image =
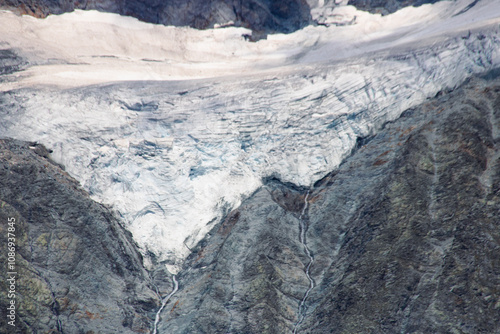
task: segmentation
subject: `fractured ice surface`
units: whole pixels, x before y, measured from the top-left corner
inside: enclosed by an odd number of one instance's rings
[[[54,155],[96,200],[112,205],[123,217],[125,224],[145,253],[150,252],[174,265],[179,264],[215,221],[259,187],[266,176],[307,187],[336,167],[355,145],[357,138],[374,134],[385,122],[396,119],[401,112],[443,89],[455,86],[471,75],[500,65],[500,4],[495,1],[482,1],[465,13],[456,16],[470,1],[457,1],[406,9],[385,17],[359,12],[351,7],[337,8],[334,17],[356,22],[349,26],[308,27],[293,34],[270,36],[269,40],[256,43],[246,43],[241,35],[246,30],[233,28],[204,31],[151,25],[110,14],[79,12],[39,20],[0,12],[0,19],[10,24],[0,26],[0,41],[24,55],[33,65],[27,71],[11,75],[2,83],[0,135],[41,142],[54,150]]]

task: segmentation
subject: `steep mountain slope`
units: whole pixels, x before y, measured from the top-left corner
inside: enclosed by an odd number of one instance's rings
[[[211,231],[192,253],[177,278],[181,287],[165,307],[159,327],[159,333],[331,333],[499,333],[500,285],[500,263],[497,256],[500,244],[500,80],[490,81],[475,79],[455,91],[445,93],[405,112],[401,118],[389,124],[345,161],[339,169],[308,189],[296,189],[271,180]],[[300,234],[305,230],[305,247],[300,241]],[[314,260],[308,271],[309,253]],[[314,287],[309,290],[309,274]]]
[[[49,332],[252,333],[383,333],[498,332],[499,230],[499,71],[469,81],[472,75],[500,67],[500,1],[458,0],[407,8],[385,17],[326,1],[308,2],[312,6],[334,6],[334,10],[314,13],[324,24],[249,44],[249,29],[232,27],[202,31],[149,24],[115,14],[81,11],[39,19],[0,12],[0,138],[13,137],[0,141],[0,217],[5,223],[14,216],[18,222],[19,331]],[[9,302],[4,276],[0,308]]]
[[[313,333],[330,332],[345,333],[369,330],[374,332],[435,333],[451,332],[498,333],[500,328],[497,315],[500,307],[498,289],[500,264],[496,256],[499,250],[500,214],[500,131],[500,81],[490,82],[475,79],[462,88],[434,99],[419,107],[406,112],[401,120],[386,127],[384,132],[359,152],[367,159],[362,163],[371,170],[364,177],[373,173],[376,187],[371,188],[369,182],[359,184],[361,188],[344,192],[338,182],[346,181],[345,174],[332,177],[331,195],[321,195],[317,202],[311,205],[310,216],[314,216],[314,208],[318,208],[319,217],[310,219],[311,229],[311,248],[318,253],[330,243],[322,226],[337,226],[343,233],[337,254],[328,269],[320,276],[322,280],[311,316],[304,326],[304,332]],[[341,197],[346,198],[350,212],[329,217],[327,207],[342,207]],[[344,170],[355,179],[359,172],[351,173],[359,163],[354,159],[346,163]]]
[[[157,333],[354,333],[368,331],[375,333],[430,333],[453,332],[498,333],[500,263],[496,255],[500,249],[500,81],[492,71],[490,80],[474,79],[455,91],[443,93],[421,105],[406,111],[400,119],[388,124],[375,136],[358,141],[358,148],[337,170],[318,182],[310,189],[300,188],[271,179],[217,225],[193,250],[177,277],[179,289],[168,301],[159,318]],[[149,332],[159,305],[156,295],[147,285],[150,281],[129,238],[106,209],[86,199],[86,194],[51,160],[43,146],[4,139],[1,143],[1,217],[4,222],[14,216],[17,222],[18,312],[18,332],[43,331],[67,332],[90,331]],[[169,294],[168,272],[163,271],[162,296]],[[2,309],[6,307],[6,296],[2,295]],[[8,291],[2,279],[2,294]]]
[[[157,308],[159,300],[148,273],[143,267],[141,258],[129,233],[122,228],[110,210],[92,201],[73,179],[48,157],[48,152],[42,145],[2,139],[0,143],[0,240],[2,247],[0,262],[4,265],[0,274],[0,306],[2,310],[0,322],[0,333],[147,333],[150,329],[154,312]],[[7,270],[7,232],[13,232],[15,248],[14,268]],[[11,320],[4,315],[11,300],[16,300],[15,327],[6,323]],[[7,272],[14,272],[15,298],[8,297],[9,286],[13,283],[6,280],[13,276]],[[15,219],[14,231],[10,231],[8,223]]]
[[[214,224],[262,185],[262,179],[272,177],[301,186],[309,186],[337,167],[356,144],[357,138],[374,134],[388,121],[396,119],[404,110],[449,87],[455,87],[473,73],[480,73],[500,65],[500,3],[489,0],[456,17],[468,3],[462,2],[407,9],[385,17],[359,12],[358,25],[342,27],[310,27],[298,32],[255,43],[245,42],[236,28],[203,31],[155,26],[110,14],[81,12],[40,20],[0,13],[9,23],[0,35],[28,64],[27,70],[5,75],[7,81],[0,96],[0,134],[22,140],[39,141],[54,150],[54,159],[65,166],[96,201],[110,205],[119,212],[147,260],[153,255],[160,261],[167,261],[174,272]],[[197,81],[198,71],[207,71]],[[26,33],[19,37],[18,26]],[[175,72],[177,80],[168,79]],[[153,82],[150,75],[159,75]]]

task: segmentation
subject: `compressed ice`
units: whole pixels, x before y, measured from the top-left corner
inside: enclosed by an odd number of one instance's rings
[[[96,200],[109,205],[119,214],[144,252],[170,264],[173,272],[212,225],[259,187],[267,176],[306,187],[337,167],[356,145],[356,140],[373,134],[387,122],[395,119],[405,110],[444,89],[456,86],[470,76],[498,66],[500,62],[500,2],[483,1],[464,12],[470,1],[456,1],[405,9],[388,16],[364,13],[347,6],[317,12],[329,26],[307,27],[290,35],[275,35],[256,43],[247,42],[242,35],[250,32],[241,28],[224,28],[205,31],[153,25],[113,14],[81,11],[40,19],[0,12],[0,46],[14,50],[29,60],[31,67],[8,76],[1,82],[0,135],[40,142],[54,150],[53,157],[67,169]]]

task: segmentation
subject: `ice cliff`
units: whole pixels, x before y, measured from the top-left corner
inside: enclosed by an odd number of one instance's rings
[[[384,17],[358,11],[349,6],[336,8],[329,17],[329,26],[308,27],[288,35],[276,35],[253,44],[244,40],[244,28],[229,28],[204,31],[151,25],[115,15],[92,12],[78,12],[40,19],[13,16],[9,11],[0,14],[0,44],[23,59],[25,70],[4,75],[0,84],[0,135],[39,142],[53,150],[53,158],[67,169],[97,201],[108,204],[119,213],[145,254],[168,263],[173,272],[213,225],[260,187],[264,179],[274,178],[306,188],[339,166],[360,140],[376,133],[388,122],[397,119],[403,111],[442,91],[456,87],[473,73],[480,73],[500,65],[500,2],[483,0],[470,8],[470,1],[445,2],[405,9]]]

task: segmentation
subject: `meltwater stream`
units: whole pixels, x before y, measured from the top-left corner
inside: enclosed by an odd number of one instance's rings
[[[176,275],[174,275],[173,274],[172,279],[174,286],[171,293],[165,297],[162,301],[162,304],[160,308],[156,314],[153,330],[153,334],[157,334],[157,327],[160,317],[160,315],[163,309],[173,295],[177,292],[178,288],[178,283],[176,279]]]
[[[308,207],[308,202],[307,202],[310,192],[308,190],[304,199],[304,206],[301,213],[299,217],[300,229],[299,240],[304,247],[304,251],[309,258],[309,262],[305,269],[305,273],[309,281],[309,287],[303,297],[299,305],[298,312],[298,319],[294,326],[293,334],[296,334],[299,327],[302,323],[305,317],[307,308],[305,304],[307,299],[310,292],[315,286],[314,281],[310,275],[310,268],[314,261],[314,259],[307,245],[305,235],[308,227],[307,224],[303,218]]]

